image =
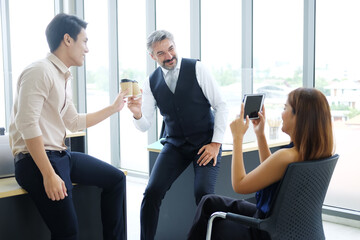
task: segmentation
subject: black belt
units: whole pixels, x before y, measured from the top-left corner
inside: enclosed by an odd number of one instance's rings
[[[15,155],[14,159],[15,163],[16,163],[21,160],[25,158],[31,157],[30,153],[19,153]]]
[[[25,158],[27,158],[31,157],[30,153],[23,153],[19,152],[21,153],[16,154],[14,158],[14,162],[16,163],[21,160]],[[52,154],[62,154],[60,153],[65,152],[65,150],[59,151],[50,150],[46,150],[47,155]]]

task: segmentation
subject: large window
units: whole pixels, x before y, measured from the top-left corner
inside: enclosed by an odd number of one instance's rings
[[[253,29],[253,60],[254,74],[253,89],[254,93],[266,93],[265,104],[268,123],[272,125],[280,124],[280,116],[288,94],[293,89],[302,86],[303,58],[303,5],[303,0],[254,0]]]
[[[211,70],[213,75],[221,89],[223,96],[227,102],[229,110],[229,121],[233,120],[239,112],[242,99],[241,92],[241,69],[242,41],[241,36],[242,32],[241,25],[241,1],[235,0],[224,0],[220,5],[218,1],[202,1],[201,8],[201,61]],[[224,140],[227,144],[232,142],[231,132],[228,126]]]
[[[141,87],[146,77],[146,56],[147,52],[146,47],[146,38],[145,1],[132,1],[122,0],[118,2],[118,33],[119,65],[119,79],[126,78],[138,81]],[[147,134],[136,129],[133,123],[132,114],[125,105],[120,115],[120,143],[121,165],[122,168],[148,173]]]
[[[190,1],[166,0],[156,0],[156,30],[167,30],[173,34],[177,52],[179,58],[180,57],[188,58],[192,56],[190,56]],[[158,133],[160,133],[162,126],[162,116],[160,115],[160,111],[158,111]]]
[[[174,36],[175,41],[178,55],[182,57],[190,57],[190,1],[166,0],[156,0],[156,29],[160,30],[161,29],[171,32]]]
[[[109,89],[109,69],[108,24],[108,8],[107,1],[105,1],[100,4],[96,1],[88,0],[84,0],[84,17],[88,24],[87,29],[89,53],[86,56],[86,97],[87,101],[86,105],[88,113],[97,111],[109,105],[110,104]],[[89,154],[102,160],[111,163],[110,138],[110,120],[109,118],[92,127],[87,130],[88,150]]]
[[[46,40],[45,29],[54,16],[54,2],[47,0],[36,0],[32,1],[24,0],[18,0],[16,1],[9,1],[10,31],[11,49],[12,71],[13,91],[15,94],[17,79],[25,67],[35,61],[46,57],[47,53],[50,51]],[[41,5],[41,14],[38,14],[33,10],[35,6],[40,7]]]
[[[334,131],[336,142],[336,151],[340,156],[327,193],[325,204],[342,208],[360,211],[360,176],[358,172],[359,166],[359,160],[358,153],[360,130],[360,61],[359,57],[360,53],[360,33],[357,29],[360,21],[360,17],[357,10],[360,8],[360,2],[357,0],[345,0],[341,1],[331,0],[317,0],[316,35],[316,49],[315,84],[316,88],[320,89],[327,97],[331,108],[334,126]]]
[[[200,12],[190,11],[198,5],[191,1],[167,0],[154,0],[156,4],[155,14],[148,17],[156,23],[156,29],[166,29],[174,34],[178,55],[182,57],[195,57],[190,55],[190,46],[200,46],[200,59],[210,69],[221,89],[230,109],[229,122],[233,119],[240,109],[242,88],[249,88],[241,85],[244,72],[251,76],[253,93],[266,93],[265,105],[268,120],[279,120],[288,92],[303,85],[303,33],[308,28],[304,24],[304,4],[307,0],[254,0],[250,1],[228,0],[219,1],[213,0],[199,1]],[[360,132],[360,34],[358,30],[360,0],[316,0],[316,4],[315,49],[315,87],[319,89],[326,95],[331,106],[336,144],[336,151],[340,156],[325,201],[326,205],[360,211],[360,178],[356,171],[358,167],[357,154],[358,140]],[[86,112],[93,112],[109,105],[111,91],[113,79],[109,79],[109,75],[117,67],[119,78],[128,78],[136,80],[142,85],[147,76],[146,55],[146,1],[137,1],[117,0],[117,15],[109,15],[109,1],[101,1],[84,0],[84,19],[89,23],[87,28],[89,52],[85,59],[86,79],[86,89],[76,89],[81,93],[86,92]],[[6,105],[5,96],[9,96],[4,89],[4,74],[10,75],[15,93],[17,79],[24,68],[31,63],[46,56],[49,50],[45,35],[46,26],[54,16],[54,3],[74,7],[74,1],[30,0],[6,0],[9,5],[9,28],[4,29],[0,28],[0,46],[3,36],[9,36],[11,56],[2,56],[8,52],[0,48],[0,127],[5,126],[6,122],[5,109]],[[136,130],[132,122],[132,115],[126,107],[120,112],[120,133],[111,131],[110,118],[89,129],[87,133],[88,145],[88,153],[110,163],[111,159],[111,149],[120,150],[121,168],[148,173],[147,146],[148,135]],[[109,42],[114,43],[113,39],[109,39],[109,31],[118,23],[118,65],[109,61]],[[252,9],[252,31],[246,32],[241,27],[247,23],[249,15],[242,17],[242,5]],[[190,39],[199,33],[190,32],[198,23],[200,16],[200,43]],[[242,57],[245,53],[247,59],[252,59],[252,68],[242,70]],[[120,146],[111,146],[112,133],[120,137]],[[11,72],[7,69],[3,69],[3,59],[10,59]],[[242,48],[250,37],[253,41],[251,50]],[[228,129],[224,142],[231,142],[231,133]],[[34,7],[41,7],[41,15],[34,12]],[[162,119],[159,115],[158,125],[160,129]],[[117,16],[117,19],[109,19],[109,16]],[[71,12],[82,7],[71,8]],[[245,35],[252,33],[252,37]]]

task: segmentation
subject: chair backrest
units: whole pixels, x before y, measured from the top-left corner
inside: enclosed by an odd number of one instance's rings
[[[261,228],[269,233],[272,239],[325,239],[322,222],[322,208],[325,196],[335,167],[339,157],[336,153],[333,157],[312,161],[308,161],[289,164],[284,176],[279,186],[277,195],[273,202],[269,216],[261,223]]]

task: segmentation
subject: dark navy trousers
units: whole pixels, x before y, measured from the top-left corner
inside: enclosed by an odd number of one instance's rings
[[[197,240],[206,238],[207,226],[208,221],[212,213],[219,211],[236,213],[251,217],[253,217],[257,212],[256,204],[248,202],[245,200],[239,199],[235,199],[227,197],[216,195],[208,195],[203,197],[197,208],[194,219],[193,224],[188,234],[188,240]],[[249,240],[250,239],[264,239],[254,235],[250,228],[237,222],[229,220],[225,220],[221,218],[217,218],[214,221],[211,239],[223,240],[228,239],[230,240],[235,239]]]
[[[151,172],[148,184],[145,190],[141,208],[140,220],[141,222],[141,240],[154,240],[158,222],[160,206],[163,198],[173,183],[188,166],[191,162],[193,164],[195,176],[194,185],[194,192],[196,204],[200,202],[201,198],[205,195],[214,193],[216,181],[219,169],[221,157],[221,147],[220,149],[216,166],[213,166],[213,160],[205,166],[198,166],[197,161],[201,155],[196,155],[199,149],[197,146],[196,148],[189,144],[185,144],[180,147],[176,147],[169,143],[165,143],[163,148],[158,157]],[[189,219],[190,222],[193,219]]]
[[[78,239],[78,225],[77,218],[72,198],[72,183],[97,186],[102,189],[101,198],[101,214],[103,226],[103,232],[104,240],[112,239],[116,240],[125,239],[125,190],[126,178],[122,171],[107,163],[90,156],[83,153],[63,151],[46,152],[55,171],[62,179],[66,185],[68,195],[65,199],[58,201],[53,201],[46,196],[42,176],[31,156],[22,159],[15,164],[15,174],[17,182],[29,193],[51,233],[51,239],[56,240],[74,240]]]

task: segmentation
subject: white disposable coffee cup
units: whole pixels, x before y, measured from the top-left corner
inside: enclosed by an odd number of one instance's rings
[[[120,83],[121,91],[123,92],[127,90],[128,90],[127,94],[123,97],[129,97],[133,96],[133,80],[127,79],[121,79]]]
[[[133,92],[133,96],[135,97],[137,97],[141,96],[141,92],[137,81],[134,80],[133,83],[133,90],[132,88]]]

